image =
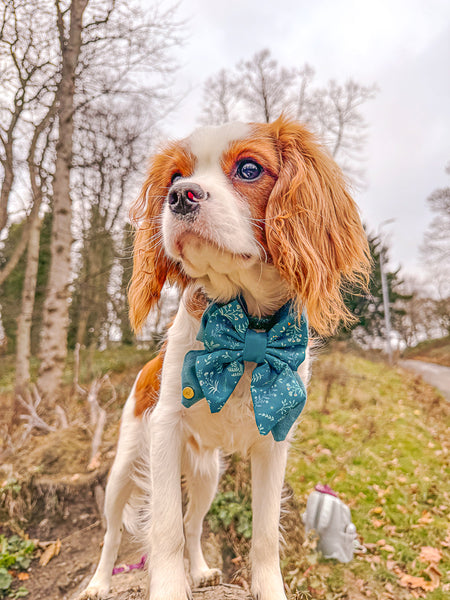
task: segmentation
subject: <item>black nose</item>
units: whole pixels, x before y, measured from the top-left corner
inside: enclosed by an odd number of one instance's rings
[[[168,203],[171,211],[176,214],[185,215],[192,213],[199,209],[199,201],[205,198],[206,194],[202,188],[198,184],[187,182],[180,182],[174,184],[169,191],[168,198]]]

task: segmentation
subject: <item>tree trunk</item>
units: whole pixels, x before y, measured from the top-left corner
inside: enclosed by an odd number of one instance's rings
[[[65,30],[64,19],[59,4],[59,0],[55,0],[62,58],[61,79],[58,90],[58,122],[59,130],[56,151],[55,171],[53,186],[53,215],[51,249],[51,262],[46,299],[44,305],[43,323],[40,348],[41,363],[37,385],[46,407],[54,407],[60,389],[67,352],[67,332],[69,311],[70,255],[72,238],[71,231],[71,223],[72,211],[70,193],[70,172],[72,160],[72,149],[74,126],[73,118],[76,70],[78,63],[82,38],[82,17],[89,0],[72,0],[70,7],[70,22],[68,35]]]
[[[7,210],[8,202],[14,179],[12,167],[7,159],[5,162],[4,179],[1,187],[0,196],[0,232],[6,227],[8,215],[7,214]]]
[[[40,234],[42,221],[37,215],[30,226],[28,247],[27,252],[27,261],[22,292],[21,311],[17,321],[15,391],[16,397],[23,394],[30,381],[30,368],[29,361],[31,353],[31,331],[39,261]],[[20,412],[20,406],[16,399],[13,414],[13,423],[17,425]]]

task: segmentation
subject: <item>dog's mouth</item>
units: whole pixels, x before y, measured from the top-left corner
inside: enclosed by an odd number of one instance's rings
[[[203,255],[209,251],[214,255],[219,254],[229,254],[233,256],[235,260],[245,263],[257,257],[248,252],[235,252],[231,249],[223,246],[206,234],[190,230],[186,230],[179,233],[170,241],[175,251],[175,257],[184,262],[192,262],[196,255]]]
[[[251,248],[248,243],[244,243],[235,236],[231,239],[226,238],[230,236],[225,235],[221,226],[215,226],[213,220],[209,219],[199,211],[190,218],[173,218],[172,214],[167,214],[163,228],[163,237],[165,249],[170,256],[176,260],[190,263],[195,265],[197,261],[197,256],[202,264],[209,251],[212,261],[219,256],[226,255],[233,256],[243,267],[247,262],[259,259],[259,255],[255,251],[257,247]]]

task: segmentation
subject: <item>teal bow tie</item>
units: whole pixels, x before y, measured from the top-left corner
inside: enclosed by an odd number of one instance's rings
[[[299,322],[289,302],[269,319],[256,320],[248,317],[241,301],[236,299],[224,305],[213,304],[205,311],[197,339],[203,342],[205,350],[191,351],[186,354],[182,370],[183,405],[188,408],[205,397],[213,414],[220,411],[234,390],[243,373],[245,361],[257,363],[251,377],[251,392],[256,422],[259,431],[263,436],[271,432],[276,441],[283,441],[303,408],[306,400],[306,389],[296,371],[304,360],[308,337],[307,319],[302,315]]]

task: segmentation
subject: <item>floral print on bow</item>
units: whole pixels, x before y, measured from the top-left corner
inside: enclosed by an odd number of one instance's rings
[[[244,371],[244,361],[256,362],[251,379],[251,393],[257,427],[262,436],[271,432],[276,441],[284,440],[306,403],[306,388],[297,373],[298,366],[304,361],[308,338],[307,318],[302,314],[299,321],[293,310],[290,302],[283,306],[268,322],[267,318],[259,321],[247,316],[241,300],[238,298],[226,304],[211,304],[203,316],[200,330],[197,338],[204,343],[204,350],[191,351],[186,354],[182,370],[183,405],[188,408],[205,397],[213,414],[219,412],[233,392]]]

